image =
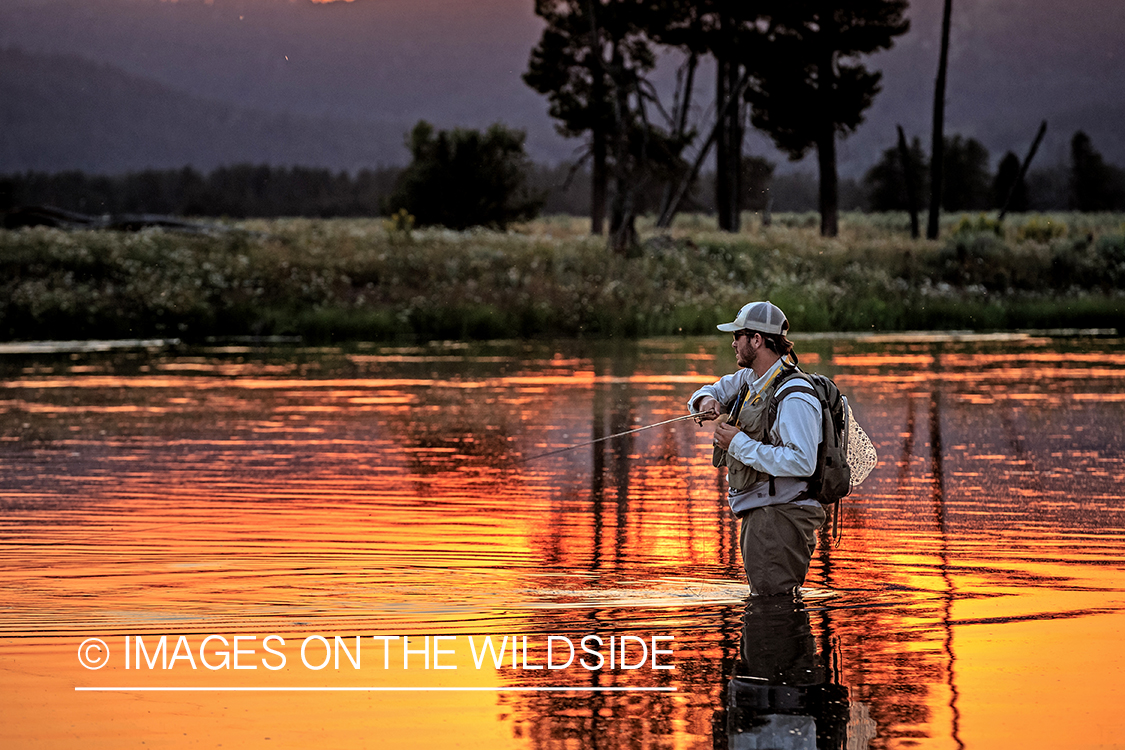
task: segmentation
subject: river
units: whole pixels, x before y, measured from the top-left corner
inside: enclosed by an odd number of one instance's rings
[[[189,347],[158,342],[0,345],[0,738],[8,748],[232,747],[709,748],[716,747],[961,748],[1125,746],[1125,480],[1125,339],[1073,334],[798,336],[802,366],[834,376],[879,452],[880,464],[842,505],[840,539],[821,538],[800,603],[749,601],[723,477],[710,463],[710,430],[685,421],[539,458],[540,454],[682,415],[688,393],[734,368],[724,337],[608,342],[510,342],[310,347],[254,343]]]

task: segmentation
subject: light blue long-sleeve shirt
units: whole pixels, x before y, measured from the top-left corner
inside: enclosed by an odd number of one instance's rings
[[[789,502],[806,490],[809,484],[804,480],[815,472],[818,446],[823,438],[821,405],[816,398],[806,393],[794,393],[780,399],[776,418],[770,436],[775,445],[763,444],[741,431],[732,440],[727,452],[743,464],[775,477],[775,494],[770,496],[768,479],[741,490],[730,489],[728,501],[734,513],[740,514],[752,508]],[[744,368],[696,391],[689,399],[689,408],[692,413],[698,412],[698,400],[709,395],[723,405],[732,402],[743,385],[749,382],[751,399],[769,384],[784,362],[780,360],[760,377],[755,378],[753,370]],[[779,388],[778,395],[783,397],[788,389],[806,381],[791,378]],[[819,506],[815,499],[804,499],[796,503]]]

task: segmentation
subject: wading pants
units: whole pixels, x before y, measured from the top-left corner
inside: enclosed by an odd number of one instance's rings
[[[825,522],[826,514],[822,507],[786,503],[752,509],[742,518],[740,544],[745,570],[752,594],[762,596],[770,596],[789,593],[803,584],[816,543],[816,531]]]

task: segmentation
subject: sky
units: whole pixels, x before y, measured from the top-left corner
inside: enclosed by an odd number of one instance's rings
[[[542,28],[530,0],[339,0],[327,3],[308,0],[4,0],[0,5],[0,46],[35,52],[64,53],[111,65],[197,96],[273,112],[386,123],[407,128],[422,117],[440,126],[482,127],[496,121],[527,130],[529,151],[540,161],[557,161],[572,156],[580,143],[555,136],[545,100],[519,79]],[[954,2],[946,130],[982,139],[997,162],[1007,148],[1023,154],[1042,118],[1051,122],[1041,159],[1063,159],[1072,130],[1083,126],[1108,156],[1125,162],[1125,135],[1118,125],[1125,113],[1125,4],[1119,0],[979,0]],[[840,144],[841,172],[865,170],[893,140],[896,123],[928,143],[942,0],[914,0],[908,13],[913,27],[890,51],[868,58],[869,66],[884,71],[884,87],[858,133]],[[713,88],[705,78],[698,89],[696,118],[705,119]],[[763,137],[751,135],[747,148],[779,160]],[[661,80],[669,81],[673,64],[664,64]]]

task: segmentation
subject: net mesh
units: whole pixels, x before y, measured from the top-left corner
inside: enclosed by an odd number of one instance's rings
[[[848,405],[848,416],[849,428],[847,452],[847,462],[851,469],[851,484],[853,488],[862,483],[878,463],[878,458],[876,450],[869,437],[858,424]]]

